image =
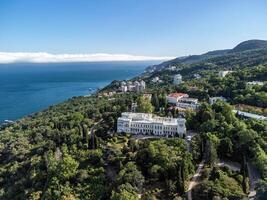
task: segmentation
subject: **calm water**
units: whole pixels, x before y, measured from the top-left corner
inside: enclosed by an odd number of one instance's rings
[[[74,96],[88,95],[97,89],[105,86],[113,80],[121,80],[130,78],[142,73],[147,66],[154,63],[142,62],[109,62],[107,63],[82,63],[48,64],[16,64],[0,65],[0,122],[6,119],[15,120],[27,115],[44,109],[51,105],[55,104]]]

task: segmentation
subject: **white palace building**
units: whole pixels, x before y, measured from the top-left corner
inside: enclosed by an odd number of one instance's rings
[[[170,118],[154,116],[152,114],[142,113],[123,112],[121,116],[121,117],[118,118],[117,123],[117,132],[120,133],[124,132],[134,134],[152,135],[163,136],[178,136],[182,137],[186,132],[186,128],[185,124],[186,120],[183,118]]]

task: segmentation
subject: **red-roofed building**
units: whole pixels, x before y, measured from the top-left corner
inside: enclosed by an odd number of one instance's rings
[[[176,104],[181,98],[188,98],[189,96],[188,94],[182,93],[172,93],[168,95],[167,98],[168,103]]]

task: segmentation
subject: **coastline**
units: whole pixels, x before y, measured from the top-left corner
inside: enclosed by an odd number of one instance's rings
[[[2,126],[6,124],[11,124],[6,122],[6,120],[10,120],[10,122],[15,122],[21,119],[35,114],[36,113],[41,112],[50,107],[51,106],[55,106],[68,100],[75,97],[89,97],[96,94],[103,89],[109,86],[113,81],[118,80],[128,80],[139,76],[144,73],[145,69],[148,67],[148,63],[146,61],[140,69],[139,67],[139,72],[137,73],[133,71],[132,73],[131,70],[133,69],[128,69],[127,66],[127,64],[125,68],[123,68],[123,63],[119,63],[119,67],[115,68],[116,71],[123,70],[125,74],[122,78],[118,79],[116,79],[116,76],[114,79],[110,79],[107,83],[107,81],[100,81],[97,87],[92,87],[88,89],[87,88],[84,90],[88,90],[87,93],[88,94],[82,94],[74,95],[67,97],[64,99],[51,104],[46,104],[48,105],[37,110],[32,112],[28,112],[28,113],[17,118],[11,118],[7,117],[0,119],[0,126]],[[140,64],[138,66],[138,63],[135,70],[136,72]],[[111,65],[111,67],[113,63],[107,63],[107,65]],[[69,66],[71,66],[70,62],[66,64]],[[135,65],[136,63],[137,62],[133,62],[132,65]],[[103,82],[102,86],[101,83],[101,82]],[[34,66],[33,64],[30,65]],[[92,65],[92,63],[89,64]],[[78,85],[80,84],[78,83],[77,83]],[[83,82],[82,86],[84,84]],[[84,92],[85,91],[81,92],[84,93]],[[2,116],[4,116],[3,113]]]

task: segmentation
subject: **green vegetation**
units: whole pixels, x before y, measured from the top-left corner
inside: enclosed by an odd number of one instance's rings
[[[116,90],[121,83],[115,81],[98,93],[89,97],[76,97],[28,117],[22,119],[13,124],[0,128],[0,199],[64,199],[113,200],[160,199],[185,199],[189,181],[201,160],[205,160],[205,166],[199,183],[193,190],[193,199],[228,199],[233,200],[246,198],[249,190],[249,165],[256,166],[261,178],[256,185],[257,199],[265,199],[267,188],[267,122],[247,119],[235,115],[232,111],[236,104],[240,104],[251,112],[266,114],[267,104],[267,79],[266,48],[251,48],[251,43],[242,45],[234,50],[230,50],[211,52],[199,57],[189,57],[184,60],[175,60],[161,65],[158,70],[138,77],[146,81],[148,87],[146,93],[152,93],[151,101],[140,93],[117,93],[111,97],[102,97],[100,93]],[[185,116],[187,120],[187,129],[197,133],[192,139],[190,143],[182,138],[170,138],[136,139],[128,134],[116,134],[116,122],[121,112],[132,111],[132,103],[137,103],[139,112],[153,113],[162,116],[177,117],[181,115]],[[184,92],[200,100],[202,106],[196,111],[187,111],[180,113],[169,105],[166,100],[166,95],[171,92]],[[238,162],[241,168],[235,172],[227,166],[218,167],[219,160],[225,160]],[[184,82],[178,86],[172,85],[172,78],[175,73],[182,73]],[[227,103],[219,101],[212,105],[207,104],[209,97],[222,96],[227,98]],[[218,70],[231,69],[232,73],[223,78],[218,78]],[[250,81],[265,81],[264,85],[246,85]],[[164,82],[152,84],[151,79],[157,76]],[[170,64],[177,67],[177,72],[164,68]],[[193,73],[198,73],[202,78],[193,78]]]
[[[137,112],[150,113],[152,113],[154,110],[154,108],[149,99],[146,98],[142,96],[140,97],[139,97],[137,102],[138,106]]]
[[[242,199],[246,196],[243,191],[241,186],[242,184],[242,177],[240,174],[231,172],[226,168],[222,169],[214,168],[211,171],[209,168],[205,169],[206,177],[194,190],[194,196],[193,198],[197,200],[220,199]]]

